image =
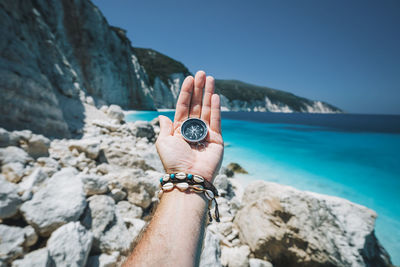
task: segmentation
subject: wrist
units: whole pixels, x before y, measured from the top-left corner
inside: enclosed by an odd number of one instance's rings
[[[218,223],[219,221],[219,215],[217,201],[214,199],[219,195],[217,190],[213,184],[209,181],[203,177],[198,175],[194,175],[190,173],[179,172],[177,173],[171,173],[163,175],[160,179],[160,189],[158,193],[158,198],[160,199],[164,196],[165,192],[170,192],[175,190],[173,189],[179,189],[174,192],[180,191],[187,195],[193,195],[190,193],[195,193],[194,195],[203,195],[207,199],[211,201],[208,204],[208,210],[210,221],[213,219],[210,210],[213,205],[211,204],[215,204],[215,218]],[[198,201],[201,197],[197,197],[196,200]]]

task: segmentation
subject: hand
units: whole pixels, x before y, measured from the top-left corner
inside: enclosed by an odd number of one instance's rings
[[[215,84],[212,76],[207,77],[203,71],[196,72],[195,78],[189,76],[184,80],[177,103],[174,122],[164,116],[159,116],[160,124],[160,133],[156,143],[156,147],[164,167],[167,173],[173,173],[182,172],[200,175],[209,181],[212,182],[221,165],[224,149],[221,131],[220,97],[214,93]],[[207,124],[208,130],[208,134],[205,140],[203,141],[205,146],[200,149],[193,145],[192,146],[184,140],[181,134],[180,127],[183,122],[189,117],[194,118],[200,118]],[[204,99],[203,97],[203,88],[205,87]]]

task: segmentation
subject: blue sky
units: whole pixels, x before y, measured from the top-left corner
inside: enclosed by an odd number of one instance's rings
[[[192,73],[200,69],[220,79],[238,79],[252,84],[263,85],[291,92],[304,97],[326,101],[351,113],[375,113],[400,114],[400,1],[396,0],[281,0],[249,0],[161,1],[94,0],[110,24],[126,29],[133,46],[152,48],[184,63]]]

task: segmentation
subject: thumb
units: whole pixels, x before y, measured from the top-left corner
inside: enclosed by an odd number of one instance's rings
[[[160,126],[160,131],[159,136],[163,136],[164,137],[172,135],[173,131],[173,124],[171,120],[168,117],[161,115],[157,118],[159,118]]]

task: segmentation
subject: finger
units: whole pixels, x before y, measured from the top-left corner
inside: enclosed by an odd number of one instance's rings
[[[210,126],[211,130],[215,131],[215,132],[220,134],[221,132],[221,115],[220,102],[220,98],[218,94],[213,94],[212,96],[211,103],[211,107]]]
[[[159,137],[164,137],[169,136],[173,134],[173,124],[171,120],[168,117],[161,115],[159,117],[160,126],[160,130]]]
[[[191,98],[192,92],[193,92],[194,80],[192,76],[187,76],[189,77],[186,77],[182,85],[180,93],[178,99],[176,107],[174,122],[181,122],[188,118]]]
[[[194,85],[194,91],[191,98],[190,109],[189,116],[192,117],[196,118],[200,118],[201,113],[201,109],[204,84],[205,86],[206,75],[204,71],[198,71],[195,76]]]
[[[212,76],[208,76],[206,79],[204,97],[203,95],[203,100],[201,114],[201,119],[206,122],[207,126],[208,125],[210,124],[211,106],[211,99],[214,92],[215,86],[215,82],[213,77]]]

